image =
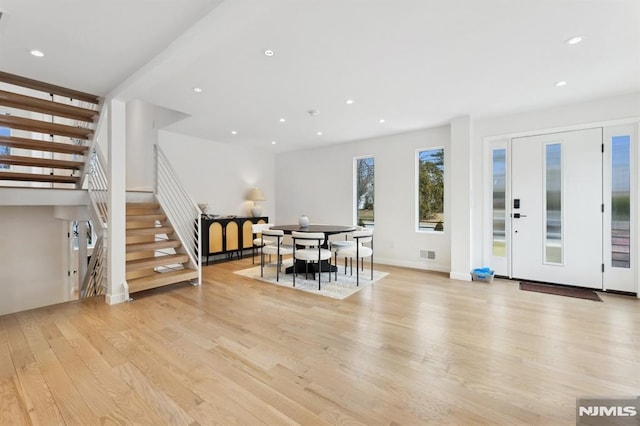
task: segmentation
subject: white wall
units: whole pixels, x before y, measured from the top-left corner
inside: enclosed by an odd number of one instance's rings
[[[266,150],[250,149],[164,131],[159,131],[159,145],[168,158],[184,186],[195,202],[209,204],[211,214],[250,216],[251,202],[245,200],[248,191],[255,186],[260,187],[267,201],[259,202],[263,209],[263,215],[268,216],[271,221],[275,220],[275,161],[273,153]]]
[[[62,302],[69,299],[65,292],[66,285],[64,277],[66,269],[65,264],[66,243],[63,237],[65,222],[54,218],[54,207],[0,206],[0,315],[21,311]]]
[[[449,126],[435,128],[337,145],[317,149],[291,152],[279,154],[276,159],[277,224],[297,223],[300,214],[306,214],[312,223],[353,224],[355,203],[353,197],[353,171],[354,157],[375,156],[375,262],[425,269],[450,271],[450,233],[418,233],[415,229],[415,165],[417,148],[445,147],[445,182],[448,187],[449,178],[448,155],[450,135]],[[436,261],[419,259],[419,249],[435,250]],[[445,195],[445,228],[449,217],[449,201]],[[447,195],[451,189],[446,188]]]
[[[621,96],[539,110],[474,121],[474,142],[472,148],[472,158],[477,160],[474,164],[480,165],[472,169],[473,195],[473,206],[479,206],[473,210],[477,213],[472,218],[473,263],[479,265],[483,263],[483,259],[489,257],[484,251],[485,242],[483,240],[488,206],[485,205],[483,184],[486,172],[484,161],[485,141],[502,136],[511,137],[519,135],[541,133],[573,129],[593,125],[600,125],[640,116],[640,92]]]
[[[184,118],[186,114],[163,108],[137,99],[126,103],[126,156],[127,160],[126,175],[126,190],[147,191],[152,191],[154,167],[153,156],[153,146],[158,140],[158,129]]]

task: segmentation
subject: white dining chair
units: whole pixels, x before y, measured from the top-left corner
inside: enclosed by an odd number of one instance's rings
[[[353,231],[353,238],[354,244],[336,248],[335,253],[336,263],[338,257],[345,257],[345,275],[346,273],[346,259],[349,258],[351,267],[351,276],[353,273],[353,259],[356,258],[356,283],[359,287],[359,275],[361,264],[364,271],[364,258],[370,257],[370,262],[371,280],[373,280],[373,229],[367,229],[359,231]],[[335,277],[337,281],[337,269],[336,267]]]
[[[261,246],[261,277],[264,277],[265,255],[276,255],[276,281],[279,281],[279,275],[281,267],[283,263],[283,255],[293,254],[293,248],[294,247],[282,244],[284,237],[284,232],[280,230],[265,229],[261,231],[262,248]]]
[[[252,233],[254,237],[253,241],[252,254],[252,264],[255,264],[255,255],[257,250],[261,251],[263,244],[272,244],[274,241],[270,239],[265,239],[263,242],[262,235],[262,231],[268,229],[274,225],[270,223],[265,224],[252,224],[251,229],[252,227]]]
[[[325,236],[323,232],[301,232],[293,231],[291,235],[293,240],[293,254],[294,262],[300,260],[305,262],[305,272],[307,275],[309,263],[318,263],[318,290],[322,289],[321,288],[322,261],[328,261],[329,269],[329,282],[331,282],[331,262],[332,254],[330,250],[322,247],[325,240]],[[294,288],[295,286],[296,270],[294,264],[293,283]]]
[[[355,246],[355,240],[353,240],[352,232],[344,233],[344,239],[338,239],[330,241],[330,249],[334,254],[334,264],[337,268],[338,265],[337,258],[337,251],[342,248],[345,248]],[[354,231],[364,230],[365,228],[361,226],[356,226]],[[347,258],[345,258],[345,262],[344,266],[345,270],[345,274],[346,276],[347,262]]]

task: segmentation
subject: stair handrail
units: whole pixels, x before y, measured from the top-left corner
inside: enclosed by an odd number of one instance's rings
[[[90,214],[97,236],[96,243],[80,291],[80,298],[89,297],[105,293],[107,276],[107,233],[109,217],[108,205],[109,195],[108,177],[106,171],[107,162],[100,148],[99,141],[103,135],[107,137],[106,121],[105,117],[108,113],[106,103],[103,108],[86,156],[81,180],[82,186],[87,188],[89,199],[89,206]]]
[[[98,234],[90,260],[86,274],[80,288],[79,297],[81,298],[91,297],[105,294],[106,288],[107,267],[106,254],[106,250],[103,236]]]
[[[190,260],[190,266],[198,271],[198,286],[202,280],[201,239],[201,210],[182,185],[177,174],[171,165],[168,158],[157,144],[154,144],[154,193],[173,227],[176,234],[182,243],[182,247],[188,255]]]

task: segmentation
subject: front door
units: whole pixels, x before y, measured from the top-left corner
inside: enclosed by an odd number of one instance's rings
[[[602,202],[603,157],[602,150],[602,128],[590,129],[518,138],[512,139],[512,210],[511,218],[512,248],[511,257],[513,278],[602,289]]]

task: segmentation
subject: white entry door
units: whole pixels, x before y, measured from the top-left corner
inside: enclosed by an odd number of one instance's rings
[[[512,139],[512,183],[511,218],[512,248],[511,257],[513,278],[602,289],[602,222],[603,218],[602,179],[602,128],[583,130],[525,137]]]

